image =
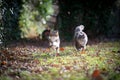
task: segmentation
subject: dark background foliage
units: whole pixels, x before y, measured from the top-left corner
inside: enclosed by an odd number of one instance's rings
[[[60,31],[60,35],[62,38],[63,39],[68,40],[72,40],[74,32],[75,27],[81,24],[85,25],[85,32],[88,34],[89,38],[95,38],[99,36],[102,36],[111,38],[120,37],[119,34],[120,36],[119,28],[120,30],[120,0],[76,0],[33,0],[35,1],[29,0],[2,0],[0,4],[0,7],[1,11],[0,11],[2,18],[0,21],[0,34],[2,34],[1,40],[4,42],[12,40],[17,40],[21,38],[21,35],[23,39],[25,36],[23,35],[34,34],[29,30],[34,30],[35,34],[37,35],[41,34],[43,30],[46,26],[53,27],[54,27]],[[55,4],[55,3],[59,3],[55,5],[58,5],[59,7],[59,14],[54,18],[57,18],[57,22],[54,23],[52,23],[56,25],[50,26],[46,23],[49,19],[50,16],[54,16],[53,10],[53,8],[55,12],[57,8],[56,9],[51,6]],[[34,29],[35,27],[35,31]]]
[[[119,24],[120,15],[117,14],[120,14],[119,6],[116,6],[118,3],[119,5],[118,0],[116,4],[116,0],[94,0],[96,1],[92,0],[59,0],[60,11],[59,16],[58,22],[61,24],[59,26],[60,30],[64,33],[61,35],[66,35],[65,37],[66,39],[70,39],[71,37],[69,36],[73,36],[74,31],[75,27],[81,24],[85,25],[85,31],[91,39],[92,36],[92,38],[100,36],[113,37],[119,36],[117,35],[120,34],[119,31],[116,33],[114,32],[118,30],[117,29],[119,29],[120,23]],[[114,28],[112,27],[116,27],[116,29],[112,29]],[[115,16],[116,14],[116,18]]]
[[[2,11],[2,30],[3,34],[2,32],[3,36],[3,40],[4,38],[3,42],[5,42],[9,40],[16,40],[20,39],[20,32],[18,24],[19,25],[18,23],[20,14],[21,4],[22,6],[22,1],[20,0],[5,0],[3,1],[2,2],[2,7],[1,5]]]

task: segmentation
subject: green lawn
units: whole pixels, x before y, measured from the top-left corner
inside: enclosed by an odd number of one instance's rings
[[[97,77],[98,76],[93,76],[93,72],[96,70],[98,70],[100,78],[94,79],[97,80],[120,80],[120,42],[118,41],[114,41],[116,42],[103,42],[91,45],[87,45],[87,50],[82,52],[80,52],[76,51],[74,47],[70,45],[66,46],[68,45],[62,47],[59,55],[57,56],[55,56],[55,52],[51,50],[47,49],[39,49],[39,51],[33,51],[32,54],[19,56],[17,63],[16,64],[18,65],[12,64],[16,66],[15,69],[13,69],[14,67],[12,66],[8,68],[7,69],[6,71],[1,70],[2,73],[2,71],[5,73],[1,75],[0,80],[22,80],[92,80],[92,79]],[[6,66],[8,67],[8,65]]]

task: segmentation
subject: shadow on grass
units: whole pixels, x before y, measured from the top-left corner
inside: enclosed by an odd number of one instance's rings
[[[8,43],[7,47],[19,47],[17,46],[22,47],[30,47],[31,46],[37,48],[47,48],[48,46],[48,41],[43,41],[42,39],[36,38],[32,38],[34,39],[22,39],[9,42]]]

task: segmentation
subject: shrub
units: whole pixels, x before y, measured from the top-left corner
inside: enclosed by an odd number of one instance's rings
[[[20,29],[22,32],[21,34],[22,38],[34,37],[37,36],[42,33],[42,32],[47,25],[46,23],[48,19],[49,19],[51,14],[53,13],[52,4],[52,0],[23,0],[23,4],[22,7],[23,9],[21,11],[21,15],[19,19],[20,19],[19,23]]]

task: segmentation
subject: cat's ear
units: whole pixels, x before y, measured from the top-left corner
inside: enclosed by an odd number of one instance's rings
[[[83,30],[84,30],[84,25],[80,25],[80,29]]]

